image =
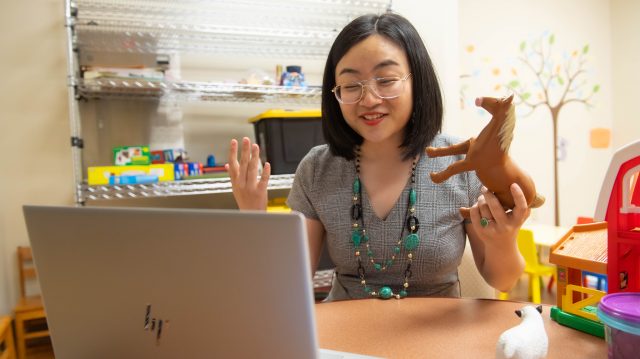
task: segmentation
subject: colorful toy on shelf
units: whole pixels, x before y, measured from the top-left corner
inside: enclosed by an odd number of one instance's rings
[[[103,166],[89,167],[87,172],[88,176],[87,181],[89,185],[109,185],[112,176],[128,176],[149,175],[153,175],[157,176],[159,181],[174,181],[174,170],[172,162],[167,164],[155,164],[144,166]]]
[[[113,153],[114,165],[118,166],[141,165],[147,165],[151,163],[150,157],[149,146],[120,146],[113,149]]]
[[[223,164],[220,165],[216,164],[215,156],[211,154],[207,158],[207,164],[202,169],[203,174],[209,177],[218,177],[229,176]]]
[[[188,162],[187,153],[182,149],[170,149],[149,151],[148,146],[122,146],[113,149],[115,166],[100,166],[88,168],[88,185],[124,185],[153,183],[161,181],[170,181],[188,179],[196,179],[229,177],[223,166],[205,167],[201,162]],[[215,158],[212,154],[207,160],[215,165]],[[133,165],[138,162],[143,163],[153,163],[150,165]]]
[[[154,164],[166,163],[165,158],[164,151],[158,150],[154,150],[156,151],[150,151],[150,155],[151,163]]]
[[[160,180],[157,175],[137,174],[129,174],[127,175],[114,175],[109,178],[109,185],[115,185],[136,184],[141,184],[156,183]]]
[[[176,180],[180,180],[195,176],[201,176],[203,173],[203,164],[198,162],[174,162],[174,169],[175,173],[174,175]]]
[[[133,67],[113,67],[91,66],[82,66],[81,69],[82,76],[85,80],[100,79],[104,78],[107,79],[113,79],[134,80],[139,79],[149,81],[163,81],[165,77],[163,69],[157,68]]]
[[[166,149],[162,150],[156,150],[150,151],[149,155],[150,157],[151,163],[156,164],[171,162],[186,162],[187,158],[186,153],[183,149]]]
[[[287,87],[307,87],[304,74],[301,71],[301,66],[291,65],[286,67],[286,71],[282,73],[280,80],[280,85]]]
[[[167,162],[177,162],[186,161],[187,159],[186,153],[187,152],[182,149],[166,149],[162,151],[164,155],[164,161]]]
[[[207,156],[207,163],[206,167],[216,167],[216,160],[214,155],[212,154],[211,154]]]
[[[513,136],[513,132],[515,125],[515,108],[512,103],[513,95],[500,99],[485,97],[476,99],[476,105],[482,107],[492,115],[492,119],[480,133],[478,137],[451,146],[438,148],[434,147],[427,147],[426,152],[429,157],[435,157],[466,154],[465,158],[454,163],[444,170],[440,172],[430,174],[432,181],[436,183],[441,183],[456,174],[467,171],[475,170],[478,177],[488,190],[496,195],[505,208],[512,209],[515,205],[510,189],[511,184],[517,183],[524,192],[528,205],[533,208],[540,207],[544,202],[544,197],[536,193],[535,185],[530,176],[520,169],[510,157],[508,152]],[[469,218],[469,209],[465,208],[460,210],[463,217]]]
[[[203,173],[207,174],[214,173],[226,173],[226,170],[224,166],[217,166],[213,167],[203,167]]]

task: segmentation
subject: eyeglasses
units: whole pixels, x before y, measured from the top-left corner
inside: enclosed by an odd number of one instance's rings
[[[403,77],[387,77],[373,78],[369,80],[354,82],[336,86],[331,90],[339,102],[343,104],[353,104],[358,102],[363,98],[365,86],[369,87],[370,91],[376,96],[382,99],[391,99],[399,97],[403,93],[405,81],[411,76],[411,72]]]

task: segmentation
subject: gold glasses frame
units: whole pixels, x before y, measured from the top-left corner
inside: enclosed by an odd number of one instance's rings
[[[399,78],[395,76],[379,77],[375,77],[367,80],[352,82],[345,84],[341,85],[337,85],[330,91],[334,93],[336,100],[342,104],[354,104],[360,102],[364,96],[364,92],[365,86],[369,88],[370,92],[380,99],[393,99],[399,97],[404,89],[404,85],[406,81],[413,74],[409,73],[404,76]],[[402,88],[398,94],[393,96],[383,96],[379,95],[376,91],[376,87],[368,84],[373,81],[375,83],[386,79],[396,79],[402,82]],[[341,99],[338,93],[340,88],[347,85],[351,86],[356,85],[360,85],[361,88],[360,95],[355,101],[346,102]]]

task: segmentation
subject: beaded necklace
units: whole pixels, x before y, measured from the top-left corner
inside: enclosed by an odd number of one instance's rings
[[[352,223],[352,227],[351,240],[354,245],[354,253],[358,266],[357,270],[359,278],[365,292],[372,296],[384,299],[388,299],[392,297],[399,299],[406,297],[409,285],[408,281],[412,274],[411,269],[411,265],[413,258],[413,252],[417,247],[420,241],[418,233],[419,226],[419,222],[416,216],[415,206],[417,199],[416,192],[414,188],[417,157],[412,162],[410,187],[409,191],[408,206],[404,219],[405,225],[401,230],[400,236],[393,251],[391,258],[386,260],[376,261],[374,254],[369,245],[369,238],[365,228],[362,203],[362,188],[360,180],[360,147],[356,148],[355,168],[356,170],[356,177],[353,184],[353,194],[351,211]],[[407,266],[404,272],[403,287],[395,294],[390,286],[384,285],[377,292],[367,285],[365,277],[365,270],[362,263],[361,248],[363,244],[366,251],[367,261],[369,261],[375,271],[385,271],[392,266],[396,258],[401,252],[402,247],[406,249]],[[403,238],[405,226],[409,234]]]

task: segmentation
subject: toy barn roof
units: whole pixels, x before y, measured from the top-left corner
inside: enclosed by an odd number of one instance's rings
[[[606,274],[607,270],[607,222],[597,222],[593,223],[580,225],[574,225],[556,244],[552,246],[549,258],[550,262],[555,264],[561,266],[599,273]]]

